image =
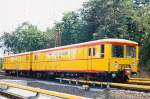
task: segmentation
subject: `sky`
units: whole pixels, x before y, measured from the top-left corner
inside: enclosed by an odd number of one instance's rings
[[[34,25],[37,25],[41,30],[45,30],[47,26],[48,27],[52,27],[53,26],[55,21],[60,21],[63,15],[63,13],[76,10],[82,7],[83,2],[88,0],[0,0],[0,33],[4,32],[10,32],[14,30],[17,26],[23,22],[28,22]]]
[[[11,32],[15,30],[20,24],[24,22],[28,22],[34,25],[38,26],[39,29],[44,31],[47,27],[53,27],[55,22],[57,21],[61,21],[62,18],[64,13],[66,13],[70,11],[74,11],[77,10],[82,7],[83,2],[88,1],[86,0],[0,0],[0,34],[1,36],[3,32]],[[3,49],[0,49],[0,57],[3,56]]]

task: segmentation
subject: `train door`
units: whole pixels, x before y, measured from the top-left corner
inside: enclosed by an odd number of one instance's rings
[[[91,71],[92,69],[93,62],[93,58],[97,57],[96,56],[96,50],[95,46],[92,46],[88,47],[88,61],[87,59],[88,63],[88,71]]]
[[[92,61],[91,59],[92,63],[92,68],[90,69],[94,70],[97,70],[99,65],[100,60],[99,59],[100,57],[99,52],[100,48],[99,45],[94,45],[96,46],[92,46]]]
[[[87,70],[90,71],[92,70],[92,47],[88,47],[88,51],[87,64]]]

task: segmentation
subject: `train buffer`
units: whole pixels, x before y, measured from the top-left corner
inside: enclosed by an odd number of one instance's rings
[[[89,98],[78,96],[72,95],[64,93],[57,92],[53,91],[45,90],[43,89],[30,87],[22,85],[19,85],[11,83],[4,82],[0,82],[0,96],[3,95],[1,96],[5,95],[3,96],[9,96],[9,97],[11,96],[16,97],[12,99],[87,99]]]

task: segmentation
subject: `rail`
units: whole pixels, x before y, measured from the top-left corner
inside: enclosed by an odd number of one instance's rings
[[[38,88],[34,88],[26,86],[18,85],[10,83],[2,82],[0,82],[0,85],[3,86],[11,87],[20,89],[34,92],[38,94],[45,94],[50,96],[54,96],[59,98],[68,99],[85,99],[85,97],[83,97],[72,95],[67,94],[58,92],[51,91]]]
[[[102,85],[100,86],[104,85],[108,85],[109,83],[110,86],[121,87],[135,89],[139,90],[137,89],[141,90],[150,91],[150,86],[142,85],[126,84],[122,83],[118,83],[106,82],[92,81],[81,80],[71,79],[61,78],[57,78],[55,79],[61,80],[62,83],[62,79],[63,80],[67,81],[72,82],[70,81],[84,83],[89,84],[93,84]]]
[[[150,78],[130,78],[130,80],[135,80],[146,81],[150,81]]]
[[[138,80],[130,80],[127,82],[131,83],[142,84],[146,85],[150,85],[150,81],[144,81],[140,80],[142,81]]]

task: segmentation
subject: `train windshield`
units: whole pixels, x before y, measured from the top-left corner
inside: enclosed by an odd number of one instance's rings
[[[133,46],[127,46],[126,49],[126,57],[129,58],[135,58],[136,56],[136,48]]]
[[[120,45],[113,45],[112,48],[112,57],[114,57],[123,58],[124,54],[124,46]]]

